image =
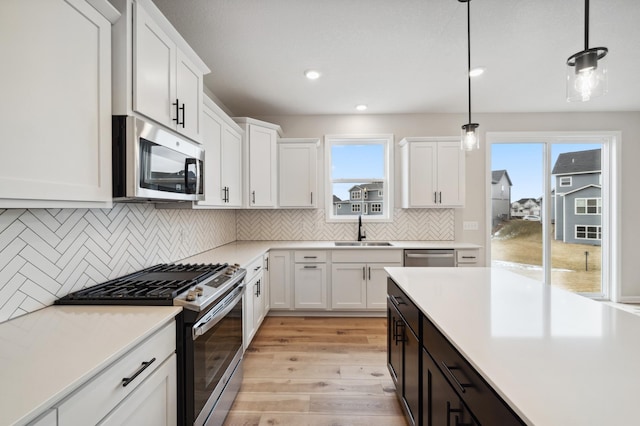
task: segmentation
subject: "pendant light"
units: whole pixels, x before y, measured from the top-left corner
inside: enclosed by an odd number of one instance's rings
[[[479,139],[480,139],[478,130],[479,124],[471,122],[471,74],[470,76],[471,66],[470,39],[470,4],[471,0],[457,0],[460,2],[467,3],[467,22],[468,66],[467,70],[468,86],[468,123],[462,126],[461,137],[461,149],[467,151],[479,148]]]
[[[607,72],[606,67],[602,60],[609,51],[606,47],[588,48],[589,30],[589,0],[585,0],[585,49],[569,57],[567,61],[567,101],[571,102],[576,101],[580,101],[584,102],[588,101],[593,97],[604,95],[607,91]]]

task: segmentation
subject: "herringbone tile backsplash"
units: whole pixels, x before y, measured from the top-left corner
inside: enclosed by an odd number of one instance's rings
[[[326,223],[324,210],[220,210],[156,209],[153,204],[117,204],[111,209],[0,209],[0,322],[52,304],[54,300],[71,292],[159,263],[173,262],[236,240],[353,240],[358,232],[356,223]],[[454,240],[454,211],[450,209],[434,209],[414,210],[395,209],[393,223],[366,223],[365,228],[368,240]]]
[[[354,240],[357,234],[357,223],[326,223],[325,218],[325,211],[320,209],[314,210],[243,210],[237,212],[237,218],[238,240]],[[395,209],[392,223],[365,223],[364,227],[368,240],[397,240],[443,241],[454,240],[455,223],[453,209]]]
[[[155,209],[154,204],[117,204],[111,209],[0,209],[0,322],[52,304],[54,300],[73,291],[160,263],[172,262],[236,240],[236,211],[208,210],[198,211],[183,209]]]

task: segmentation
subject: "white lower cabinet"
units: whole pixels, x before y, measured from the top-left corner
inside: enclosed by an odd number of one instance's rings
[[[260,326],[266,314],[265,292],[264,265],[264,258],[261,256],[246,266],[247,274],[245,281],[245,293],[243,301],[243,327],[244,351],[248,348],[252,340]]]
[[[294,288],[295,300],[294,307],[297,309],[327,309],[327,273],[325,264],[314,264],[296,263],[294,275]]]
[[[291,251],[271,250],[269,253],[269,262],[268,266],[269,272],[269,284],[270,306],[270,310],[287,310],[292,308],[292,290],[291,279],[292,275],[291,270]]]
[[[118,425],[177,425],[176,364],[175,347],[176,337],[176,325],[173,321],[118,360],[72,394],[57,406],[58,422],[59,426],[76,425],[81,426],[93,424]]]
[[[337,250],[332,252],[331,287],[331,308],[349,310],[386,310],[386,278],[385,267],[402,267],[402,250]]]
[[[173,354],[155,371],[130,395],[103,420],[99,425],[127,426],[154,425],[172,425],[177,423],[176,412],[177,397],[176,392],[176,355]]]

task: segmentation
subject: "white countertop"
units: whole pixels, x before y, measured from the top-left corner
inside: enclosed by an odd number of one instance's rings
[[[173,318],[181,311],[181,307],[165,306],[158,307],[124,306],[52,306],[0,324],[0,425],[24,424],[52,406],[69,393],[134,347]]]
[[[530,425],[605,425],[640,424],[640,415],[637,407],[640,391],[640,317],[624,311],[507,271],[488,268],[385,268],[392,278],[500,395]]]
[[[181,260],[180,263],[237,263],[244,266],[271,249],[280,250],[298,250],[311,249],[334,250],[373,250],[406,249],[478,249],[482,246],[469,243],[458,243],[451,241],[389,241],[392,246],[336,246],[334,241],[236,241]]]

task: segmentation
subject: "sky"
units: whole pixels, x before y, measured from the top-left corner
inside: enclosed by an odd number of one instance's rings
[[[491,170],[507,170],[512,183],[511,194],[511,200],[515,201],[524,198],[537,198],[543,195],[543,143],[515,143],[513,144],[491,144]],[[563,144],[559,143],[552,146],[552,158],[551,169],[561,153],[601,148],[601,144]],[[555,184],[552,180],[552,189]]]
[[[380,144],[365,145],[345,144],[345,145],[332,145],[332,179],[349,178],[374,179],[384,179],[384,146]],[[334,184],[333,193],[343,200],[349,199],[348,191],[355,183],[341,183]]]

